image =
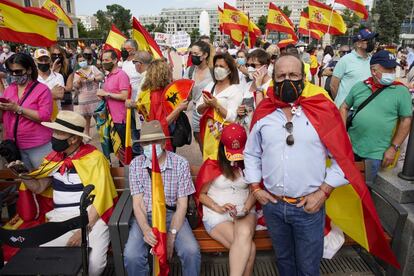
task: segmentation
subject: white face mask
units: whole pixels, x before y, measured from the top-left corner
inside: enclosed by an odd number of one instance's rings
[[[78,63],[80,68],[86,68],[88,66],[88,62],[86,61],[82,61]]]
[[[248,70],[249,79],[252,80],[253,80],[253,75],[256,71],[256,69],[254,67],[250,66],[246,69]]]
[[[8,53],[11,51],[7,48],[3,48],[3,52],[7,54]]]
[[[381,76],[380,82],[381,84],[386,86],[390,85],[395,81],[396,77],[396,73],[382,73],[382,78]]]
[[[220,67],[215,67],[214,70],[214,75],[216,80],[221,81],[225,79],[230,73],[231,72],[227,69]]]
[[[150,144],[143,147],[145,157],[152,161],[152,154],[153,156],[152,148],[152,144]],[[163,150],[160,144],[155,144],[157,159],[158,157],[159,159],[163,152]]]

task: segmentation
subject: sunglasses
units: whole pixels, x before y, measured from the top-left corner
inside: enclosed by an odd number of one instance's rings
[[[287,122],[284,127],[288,133],[289,134],[286,139],[286,144],[290,146],[292,146],[294,143],[294,138],[292,133],[293,131],[293,123],[291,122]]]
[[[246,63],[247,67],[252,67],[256,69],[260,68],[262,65],[260,64],[247,64]]]
[[[138,63],[142,63],[142,62],[135,60],[132,61],[132,62],[134,65]]]
[[[20,70],[7,70],[7,71],[10,75],[17,76],[22,76],[26,74],[26,70],[22,69],[18,69]]]
[[[92,56],[92,54],[90,53],[84,53],[83,56],[85,59],[91,58]]]
[[[52,59],[58,59],[56,58],[63,59],[63,55],[59,54],[53,54],[51,55]]]

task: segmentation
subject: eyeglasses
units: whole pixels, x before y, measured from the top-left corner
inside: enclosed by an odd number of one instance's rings
[[[85,59],[91,58],[92,57],[92,53],[84,53],[83,56]]]
[[[20,70],[7,70],[7,71],[10,75],[17,76],[24,76],[22,75],[26,74],[26,70],[22,69],[18,69]]]
[[[292,133],[293,131],[293,123],[291,122],[287,122],[284,127],[288,133],[289,134],[286,139],[286,144],[290,146],[292,146],[294,143],[294,138]]]
[[[247,64],[246,63],[247,67],[252,67],[257,69],[261,67],[262,65],[261,64],[257,64],[251,63],[252,64]]]
[[[138,63],[142,64],[142,62],[137,60],[133,60],[132,62],[134,65]]]

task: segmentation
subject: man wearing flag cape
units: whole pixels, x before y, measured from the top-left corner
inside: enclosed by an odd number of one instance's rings
[[[195,190],[192,180],[188,161],[175,153],[165,150],[167,137],[164,133],[161,123],[156,120],[142,123],[141,136],[139,141],[143,148],[143,154],[138,156],[132,161],[129,171],[130,188],[133,204],[133,215],[130,221],[129,237],[124,249],[124,262],[128,275],[148,275],[149,270],[148,263],[148,250],[151,246],[151,252],[154,256],[154,263],[153,275],[162,276],[167,276],[169,270],[168,261],[172,259],[174,248],[181,261],[182,275],[187,276],[196,276],[200,274],[201,256],[199,246],[193,234],[186,217],[188,198]]]
[[[19,190],[18,212],[20,217],[26,221],[32,215],[32,220],[43,214],[48,221],[63,221],[79,215],[79,205],[84,186],[92,184],[96,187],[92,193],[95,197],[93,204],[88,209],[89,222],[88,226],[89,246],[91,250],[89,254],[89,275],[100,275],[106,267],[107,253],[110,240],[107,223],[112,213],[114,205],[117,200],[117,193],[110,172],[109,164],[104,155],[93,146],[83,143],[83,138],[90,139],[84,132],[86,122],[83,116],[71,111],[59,111],[55,122],[41,122],[44,126],[53,129],[52,144],[53,151],[45,158],[39,169],[28,174],[20,175],[24,181]],[[81,240],[81,231],[77,228],[42,246],[80,246]],[[53,209],[45,207],[44,201],[50,199]],[[48,199],[47,194],[52,195]],[[7,228],[13,225],[6,225]],[[11,168],[15,167],[11,164]]]
[[[257,200],[263,205],[264,216],[277,258],[277,264],[280,275],[319,275],[319,267],[323,252],[324,242],[325,211],[331,220],[349,236],[359,243],[371,253],[398,267],[398,263],[384,237],[382,228],[368,190],[360,173],[354,164],[352,147],[338,111],[325,90],[306,81],[303,64],[297,56],[285,55],[276,61],[273,78],[274,87],[269,89],[267,98],[260,103],[253,116],[250,133],[244,153],[245,159],[245,178]],[[259,184],[263,180],[264,185]]]

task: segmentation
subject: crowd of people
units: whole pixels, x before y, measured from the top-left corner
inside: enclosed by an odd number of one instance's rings
[[[127,109],[131,109],[133,150],[134,158],[129,168],[129,179],[134,211],[130,221],[130,231],[124,254],[124,263],[129,275],[148,275],[148,249],[158,243],[151,227],[152,198],[151,174],[154,143],[161,171],[167,208],[167,252],[170,260],[175,250],[181,261],[183,275],[200,275],[201,253],[186,216],[189,196],[194,196],[207,233],[229,250],[230,275],[252,275],[256,252],[253,240],[257,222],[258,210],[262,209],[275,252],[280,275],[319,275],[319,263],[322,258],[325,220],[325,202],[334,189],[347,183],[347,173],[337,159],[343,157],[335,145],[352,145],[354,156],[346,156],[352,161],[365,161],[367,168],[366,183],[373,183],[379,171],[396,164],[410,130],[413,109],[411,93],[414,88],[414,51],[402,49],[395,55],[379,46],[377,35],[364,28],[353,37],[353,45],[317,47],[291,44],[281,49],[273,43],[259,43],[252,49],[235,49],[223,43],[214,48],[208,37],[202,37],[191,45],[182,78],[194,80],[194,85],[189,97],[180,102],[170,114],[163,106],[165,88],[174,81],[170,59],[154,59],[149,52],[139,51],[136,40],[126,40],[120,53],[112,49],[97,51],[96,44],[77,51],[58,46],[13,53],[8,45],[4,43],[0,57],[0,105],[3,135],[2,148],[6,141],[14,141],[18,154],[27,171],[17,171],[14,166],[23,164],[0,151],[7,160],[11,169],[22,178],[26,188],[38,196],[53,189],[52,204],[42,213],[51,221],[61,221],[78,215],[78,203],[84,185],[92,183],[97,186],[95,204],[89,210],[90,275],[99,275],[105,267],[109,238],[107,223],[116,200],[116,192],[109,171],[111,160],[90,144],[94,117],[98,121],[97,109],[103,104],[112,119],[112,131],[118,134],[121,144],[125,147]],[[177,127],[177,118],[185,111],[192,118],[191,130],[203,161],[196,183],[192,181],[189,161],[177,154],[172,138]],[[80,245],[80,231],[73,231],[44,246]],[[336,141],[331,141],[327,132],[333,128],[336,132]],[[142,104],[144,96],[149,99],[149,105]]]

